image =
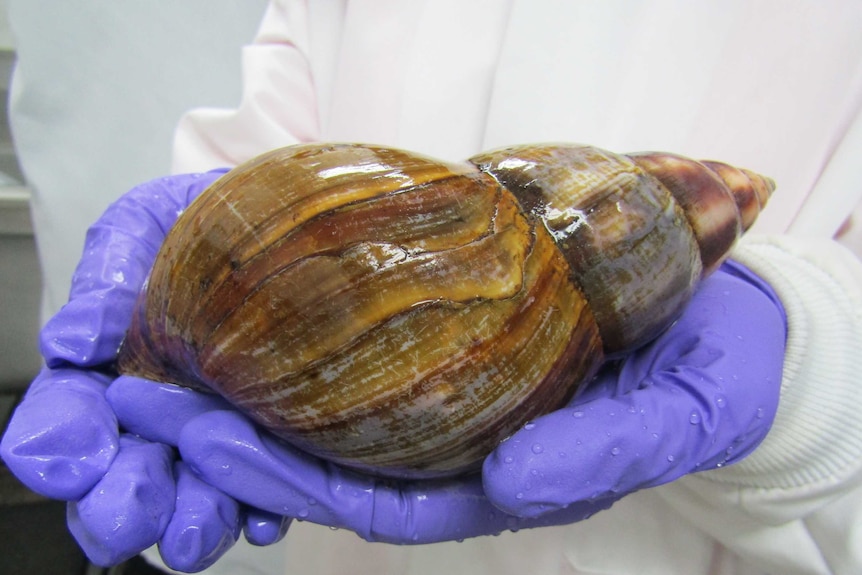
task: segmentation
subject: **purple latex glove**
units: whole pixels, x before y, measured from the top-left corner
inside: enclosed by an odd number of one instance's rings
[[[201,404],[200,414],[183,425],[178,444],[185,462],[204,480],[241,501],[266,510],[335,527],[351,529],[367,540],[397,543],[426,543],[583,520],[632,491],[670,481],[687,473],[729,464],[750,453],[768,432],[778,402],[786,330],[783,309],[769,287],[744,267],[731,263],[705,282],[680,320],[652,344],[618,365],[606,367],[593,384],[567,407],[528,424],[500,446],[486,461],[481,475],[447,481],[409,482],[382,481],[321,461],[276,440],[233,410],[212,410]],[[165,392],[149,382],[136,386],[117,380],[110,394],[127,405],[112,401],[123,425],[143,435],[158,434],[151,419],[133,408],[143,402],[154,406]],[[207,398],[189,390],[178,390],[191,404]]]
[[[742,265],[729,261],[703,284],[679,320],[655,342],[627,358],[619,367],[606,369],[567,407],[534,421],[498,447],[482,466],[486,493],[501,509],[529,518],[567,507],[573,501],[619,497],[636,490],[663,484],[693,472],[721,467],[738,461],[753,451],[768,433],[778,405],[786,335],[786,318],[780,301],[768,285]]]
[[[110,386],[107,396],[123,426],[144,437],[160,438],[174,444],[174,439],[164,435],[176,433],[176,425],[162,426],[159,421],[174,418],[174,405],[184,404],[179,444],[185,463],[208,483],[250,505],[274,514],[354,530],[367,540],[397,543],[423,543],[456,539],[529,527],[580,520],[610,505],[611,501],[595,501],[581,503],[548,517],[524,519],[501,512],[484,496],[480,476],[441,482],[387,482],[343,469],[297,450],[272,437],[235,410],[225,406],[218,409],[212,396],[187,389],[134,378],[120,377]],[[159,420],[137,408],[143,404],[167,414]]]
[[[95,562],[106,565],[121,561],[158,541],[164,535],[171,539],[161,547],[167,562],[187,570],[201,569],[222,554],[238,535],[233,500],[203,482],[188,479],[192,475],[181,466],[171,471],[175,452],[161,444],[120,436],[116,417],[104,394],[114,376],[111,367],[127,328],[137,296],[168,229],[190,202],[226,170],[204,174],[178,176],[152,181],[135,188],[114,203],[88,231],[84,254],[74,274],[69,303],[41,330],[41,346],[47,367],[39,374],[12,417],[0,445],[0,455],[15,475],[32,490],[50,497],[69,501],[69,526],[87,555]],[[250,509],[242,514],[248,539],[266,544],[283,535],[287,520]],[[177,405],[172,422],[182,422],[183,405]]]
[[[110,368],[130,321],[133,306],[167,230],[190,201],[222,173],[212,173],[156,180],[135,188],[107,209],[103,216],[88,230],[83,256],[73,277],[69,302],[45,325],[40,335],[41,347],[47,366],[33,383],[11,419],[0,446],[0,455],[16,476],[31,489],[48,497],[69,500],[81,498],[101,479],[117,454],[119,443],[116,418],[103,396],[111,379]]]

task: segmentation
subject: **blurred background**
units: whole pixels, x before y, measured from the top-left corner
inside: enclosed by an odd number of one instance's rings
[[[30,193],[24,182],[11,137],[8,116],[5,112],[9,97],[10,80],[15,58],[14,45],[10,31],[5,0],[0,0],[0,95],[4,104],[4,111],[0,116],[0,420],[4,430],[10,414],[39,368],[40,360],[36,343],[39,321],[41,278],[29,207]],[[65,527],[65,503],[46,499],[26,489],[0,462],[0,573],[7,575],[52,574],[99,574],[106,571],[89,564]]]
[[[0,0],[0,95],[4,104],[4,113],[0,115],[0,420],[4,430],[10,414],[39,367],[40,363],[36,341],[39,322],[41,279],[29,208],[30,192],[24,184],[12,141],[5,107],[9,97],[9,82],[15,57],[14,47],[9,29],[5,0]],[[65,527],[65,504],[40,497],[23,486],[0,464],[0,574],[102,573],[101,569],[89,565]]]

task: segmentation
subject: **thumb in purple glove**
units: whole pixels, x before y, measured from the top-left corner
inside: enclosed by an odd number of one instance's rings
[[[752,451],[766,435],[777,408],[783,364],[786,330],[783,309],[770,288],[745,267],[731,263],[704,282],[680,320],[651,345],[629,357],[621,366],[605,369],[584,394],[574,399],[568,407],[536,420],[502,443],[486,461],[483,470],[485,492],[499,508],[520,516],[533,517],[570,506],[575,501],[618,498],[636,490],[665,483],[692,472],[717,468],[737,461]]]

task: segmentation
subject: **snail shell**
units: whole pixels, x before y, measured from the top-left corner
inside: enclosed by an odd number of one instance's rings
[[[120,372],[216,392],[277,436],[309,452],[344,465],[385,476],[420,478],[448,476],[475,469],[496,444],[528,421],[561,406],[611,356],[623,354],[652,339],[676,318],[703,276],[718,266],[742,231],[749,226],[775,186],[769,179],[721,163],[701,163],[671,154],[618,155],[594,147],[571,145],[527,145],[483,153],[462,164],[452,164],[392,148],[351,144],[315,144],[276,149],[233,170],[213,184],[178,219],[159,252],[118,358]]]

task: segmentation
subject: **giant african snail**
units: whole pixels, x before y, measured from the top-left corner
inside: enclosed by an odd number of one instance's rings
[[[751,224],[774,187],[769,179],[731,166],[659,153],[620,155],[592,147],[571,145],[524,145],[481,154],[462,164],[452,164],[380,145],[314,144],[275,149],[233,170],[213,184],[181,216],[165,240],[138,305],[118,361],[121,372],[217,392],[272,433],[316,455],[361,470],[394,477],[440,477],[474,470],[496,444],[528,421],[561,406],[611,356],[625,353],[657,336],[680,313],[701,278],[720,264],[739,235]]]

